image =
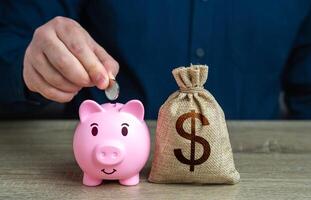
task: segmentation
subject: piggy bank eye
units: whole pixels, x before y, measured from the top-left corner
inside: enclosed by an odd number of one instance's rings
[[[122,127],[121,132],[123,136],[126,136],[128,133],[128,128],[126,127]]]
[[[97,127],[93,127],[91,131],[92,135],[95,136],[98,134],[98,128]]]
[[[128,132],[128,130],[129,124],[125,123],[122,123],[121,125],[122,127],[121,132],[123,136],[127,136]]]
[[[91,132],[93,136],[96,136],[98,133],[98,127],[97,129],[98,124],[96,123],[92,123],[90,126],[92,127]]]

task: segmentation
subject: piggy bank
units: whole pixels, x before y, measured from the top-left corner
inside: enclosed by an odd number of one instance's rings
[[[108,103],[100,105],[91,100],[86,100],[81,105],[79,109],[79,115],[80,121],[76,128],[73,140],[73,147],[75,159],[83,172],[83,184],[89,186],[95,186],[101,184],[103,180],[119,180],[120,184],[129,186],[139,184],[139,173],[148,159],[150,151],[150,136],[148,128],[144,120],[144,108],[142,103],[137,100],[132,100],[124,104],[118,103],[114,104]]]

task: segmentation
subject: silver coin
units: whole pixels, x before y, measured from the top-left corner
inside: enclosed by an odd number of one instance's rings
[[[105,90],[105,94],[107,98],[111,101],[113,101],[117,99],[119,95],[119,89],[120,91],[119,84],[115,81],[117,80],[111,79],[110,79],[108,88]]]

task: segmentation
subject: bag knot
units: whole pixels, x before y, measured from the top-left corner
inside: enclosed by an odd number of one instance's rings
[[[204,89],[203,85],[204,85],[207,79],[208,73],[208,66],[206,65],[192,65],[189,67],[179,67],[173,70],[172,72],[177,84],[182,92],[193,91],[200,91]]]

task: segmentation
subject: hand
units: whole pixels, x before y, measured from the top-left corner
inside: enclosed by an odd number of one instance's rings
[[[113,78],[117,75],[119,68],[118,63],[98,44],[90,36],[77,22],[71,19],[63,17],[56,17],[35,30],[33,37],[25,53],[24,60],[23,77],[27,87],[32,91],[39,93],[48,99],[60,102],[69,102],[79,91],[83,87],[89,87],[96,86],[101,89],[107,88],[109,84],[109,79]]]

